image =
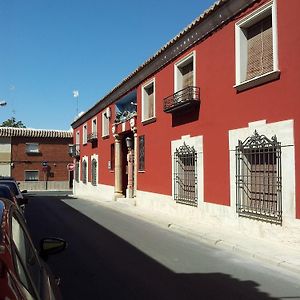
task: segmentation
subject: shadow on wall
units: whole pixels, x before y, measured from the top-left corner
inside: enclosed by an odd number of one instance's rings
[[[199,120],[200,114],[200,108],[201,106],[199,102],[199,105],[191,107],[191,108],[173,113],[172,116],[172,127],[174,127],[197,121]]]

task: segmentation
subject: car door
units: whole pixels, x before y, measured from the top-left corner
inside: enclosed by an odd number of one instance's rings
[[[12,252],[16,276],[19,281],[18,283],[23,292],[26,296],[26,299],[54,299],[53,294],[45,268],[43,263],[40,259],[35,248],[34,247],[28,232],[26,228],[25,221],[21,214],[15,208],[11,215],[11,238]]]

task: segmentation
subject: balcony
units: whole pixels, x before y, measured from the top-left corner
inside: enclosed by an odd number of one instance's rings
[[[176,112],[180,110],[188,110],[195,107],[199,106],[200,102],[200,88],[192,86],[183,89],[177,92],[172,95],[165,98],[164,99],[164,106],[163,110],[167,113],[171,113]]]
[[[69,154],[71,157],[78,158],[80,157],[80,147],[79,149],[80,145],[78,144],[72,144],[74,145],[69,145]]]
[[[93,132],[87,135],[87,142],[93,142],[97,141],[98,137],[97,136],[97,132]]]

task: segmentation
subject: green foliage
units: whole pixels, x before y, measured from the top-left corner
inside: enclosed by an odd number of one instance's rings
[[[22,121],[15,121],[17,120],[13,117],[3,122],[0,126],[1,127],[11,127],[22,128],[26,128],[26,126],[24,125]]]

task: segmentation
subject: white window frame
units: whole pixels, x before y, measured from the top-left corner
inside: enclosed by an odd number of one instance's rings
[[[182,89],[182,82],[180,86],[179,82],[180,78],[179,76],[180,68],[181,67],[189,63],[189,60],[193,60],[193,86],[196,86],[196,51],[193,51],[187,55],[183,58],[174,64],[174,93],[175,93]]]
[[[142,122],[145,122],[156,119],[156,101],[155,84],[155,78],[153,78],[143,85],[142,88],[141,95],[142,93]],[[152,117],[148,118],[145,117],[145,103],[147,95],[146,89],[150,87],[152,84],[153,86],[153,111],[154,113]]]
[[[87,144],[87,124],[86,122],[83,126],[83,136],[82,137],[83,145]]]
[[[39,181],[39,177],[40,173],[39,175],[39,170],[24,170],[24,181],[28,182]],[[37,172],[37,180],[30,180],[26,179],[26,172]]]
[[[76,132],[75,141],[75,145],[76,151],[79,151],[80,149],[80,132],[78,131]]]
[[[94,186],[98,186],[98,182],[99,178],[98,174],[99,172],[99,166],[98,155],[95,154],[91,156],[91,171],[90,169],[91,173],[91,184]],[[93,185],[93,180],[92,171],[93,167],[92,164],[93,160],[96,160],[97,165],[96,176],[96,185]]]
[[[102,112],[102,138],[108,137],[109,135],[109,119],[110,119],[108,115],[107,117],[107,114],[106,110]],[[106,125],[105,123],[106,121]]]
[[[97,134],[97,117],[96,117],[92,119],[92,134],[98,135]]]
[[[89,178],[88,174],[89,170],[88,157],[86,156],[85,155],[82,159],[80,168],[80,172],[82,179],[81,177],[81,181],[83,184],[87,184],[88,182],[88,176]],[[87,163],[86,164],[86,180],[84,180],[83,175],[83,162]]]
[[[233,86],[239,91],[244,90],[278,78],[280,74],[278,62],[278,46],[277,23],[277,17],[276,0],[273,0],[260,7],[259,8],[242,19],[235,24],[235,58],[236,68],[235,72],[236,74],[236,84]],[[272,25],[273,47],[273,71],[264,74],[256,77],[249,80],[245,80],[246,76],[247,62],[247,39],[245,35],[245,31],[246,29],[262,20],[266,17],[272,15]]]
[[[39,143],[26,143],[26,153],[29,154],[39,154],[40,152],[39,147]],[[34,146],[32,145],[36,146],[36,149],[34,150],[30,149],[30,146]]]

